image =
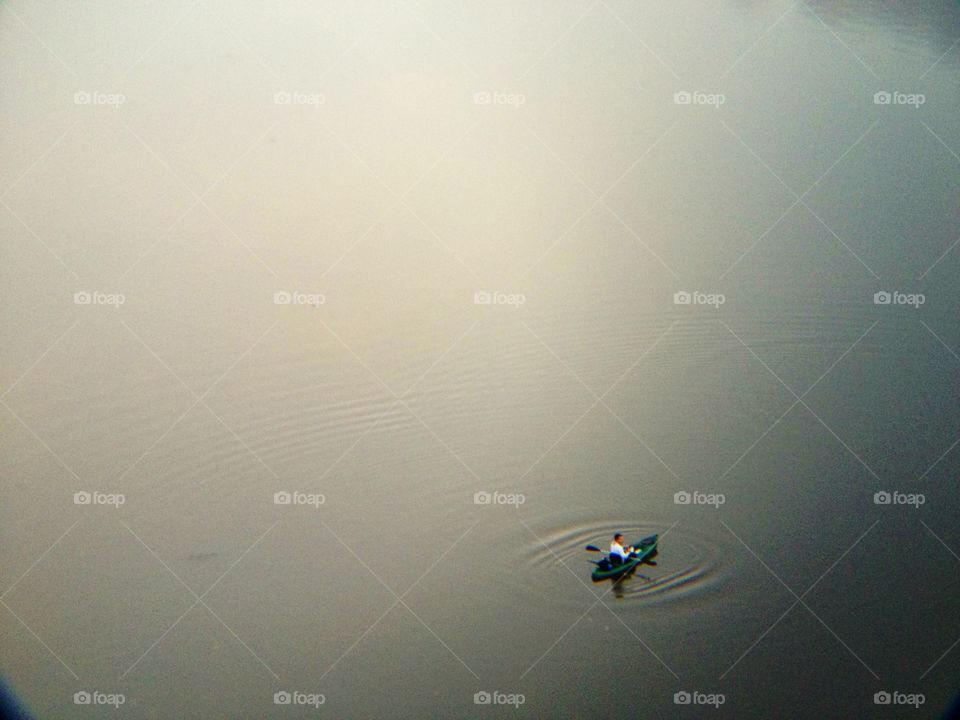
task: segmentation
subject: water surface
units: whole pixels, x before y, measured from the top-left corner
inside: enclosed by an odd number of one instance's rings
[[[77,4],[9,2],[0,5],[2,311],[0,671],[35,717],[316,717],[314,707],[274,704],[275,692],[323,694],[320,717],[875,717],[875,692],[925,695],[912,717],[938,717],[949,704],[960,668],[956,526],[960,380],[960,192],[960,7],[949,2],[500,3],[259,3]],[[632,539],[660,533],[657,560],[620,584],[591,583],[588,544],[605,546],[618,529]],[[122,707],[76,705],[74,692],[123,694]],[[675,693],[723,694],[723,706],[676,706]],[[474,704],[481,692],[523,695],[522,707]],[[680,492],[723,497],[718,506],[682,502]],[[315,504],[277,504],[275,493],[300,493]]]

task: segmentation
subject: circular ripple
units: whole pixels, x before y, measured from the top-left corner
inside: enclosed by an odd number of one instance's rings
[[[726,558],[730,557],[724,535],[706,533],[694,527],[668,522],[649,521],[641,524],[600,520],[596,522],[567,525],[544,531],[533,527],[540,540],[530,537],[524,559],[531,567],[541,568],[549,564],[557,565],[558,561],[577,574],[582,573],[584,581],[598,594],[605,590],[618,599],[655,604],[687,600],[698,596],[721,583],[727,571]],[[618,581],[592,582],[590,576],[593,566],[588,560],[601,558],[601,554],[585,552],[584,547],[590,544],[605,550],[614,532],[619,531],[624,533],[629,543],[657,532],[660,536],[658,553],[653,559],[654,564],[643,563],[631,575]],[[573,580],[567,572],[561,576]]]

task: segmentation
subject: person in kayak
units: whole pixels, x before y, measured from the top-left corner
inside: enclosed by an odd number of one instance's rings
[[[633,546],[623,547],[624,536],[620,533],[616,533],[610,546],[609,559],[613,565],[619,565],[627,562],[630,557],[635,550]]]

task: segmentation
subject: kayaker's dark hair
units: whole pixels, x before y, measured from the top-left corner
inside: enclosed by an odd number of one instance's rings
[[[617,532],[617,533],[614,534],[613,539],[615,540],[618,538],[623,537],[622,533]]]

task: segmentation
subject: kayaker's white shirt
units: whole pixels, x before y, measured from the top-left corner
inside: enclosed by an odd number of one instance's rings
[[[615,541],[611,541],[610,554],[620,556],[623,560],[627,560],[630,554],[622,545]]]

